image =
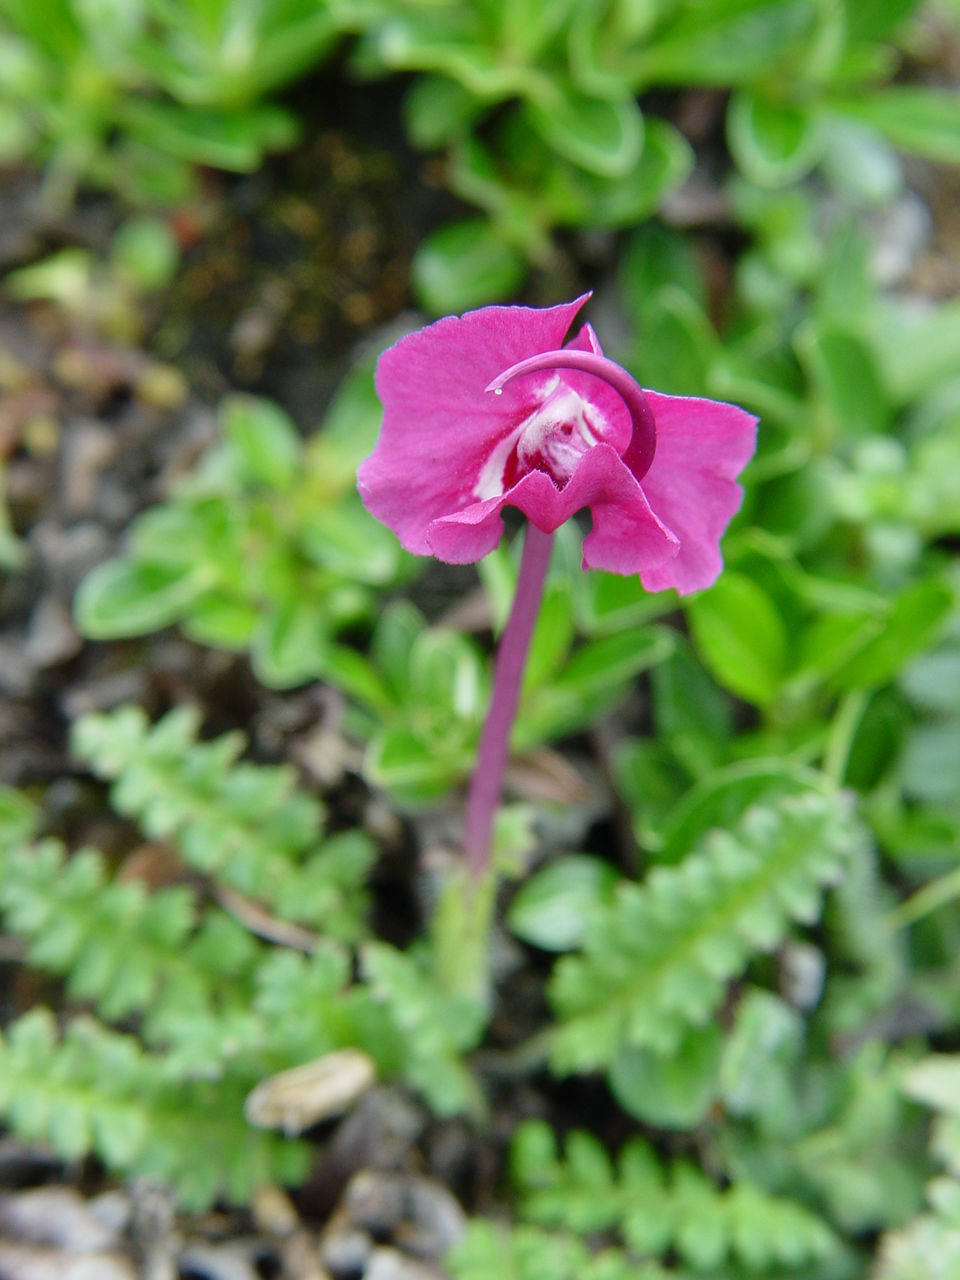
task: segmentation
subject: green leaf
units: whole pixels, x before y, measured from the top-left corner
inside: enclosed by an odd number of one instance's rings
[[[960,801],[960,719],[941,723],[914,727],[907,739],[900,772],[903,789],[908,796],[924,801],[932,806],[952,804]]]
[[[171,283],[178,267],[180,255],[175,235],[167,223],[155,217],[141,216],[129,220],[122,225],[113,237],[110,248],[111,262],[139,289],[149,291],[160,290]]]
[[[364,772],[372,784],[384,788],[405,804],[420,805],[438,799],[466,774],[473,760],[473,750],[461,747],[441,753],[435,747],[425,743],[404,726],[396,725],[381,730],[372,739],[365,757]]]
[[[159,630],[181,619],[195,602],[201,599],[210,585],[210,575],[206,566],[200,563],[191,570],[155,565],[122,558],[104,562],[85,578],[75,598],[75,613],[78,627],[85,636],[99,640],[141,635]]]
[[[912,702],[925,710],[936,712],[960,712],[960,647],[949,647],[926,655],[915,660],[904,669],[899,680],[900,686]]]
[[[803,0],[713,0],[710,4],[681,8],[643,48],[629,68],[634,84],[713,84],[725,87],[741,84],[755,77],[774,75],[778,61],[802,47],[816,20],[816,11]]]
[[[522,885],[513,900],[507,914],[507,923],[512,932],[525,941],[544,950],[561,951],[574,949],[581,945],[591,915],[598,907],[611,905],[618,876],[610,864],[586,855],[568,855],[550,863]]]
[[[951,300],[918,313],[902,307],[878,306],[869,314],[871,338],[876,350],[878,368],[896,404],[910,403],[953,378],[960,363],[960,300]]]
[[[566,732],[594,718],[600,710],[621,695],[624,683],[643,671],[666,659],[673,650],[673,635],[665,628],[650,628],[645,631],[637,631],[608,636],[581,646],[551,683],[540,687],[523,698],[514,736],[517,746],[525,747]]]
[[[521,286],[527,268],[521,253],[503,240],[491,223],[483,218],[451,224],[428,236],[417,250],[411,268],[413,287],[421,304],[431,313],[437,315],[458,312],[509,297]]]
[[[896,152],[874,129],[848,118],[828,116],[821,121],[821,132],[824,138],[821,171],[834,188],[857,199],[878,205],[887,204],[895,198],[903,187],[903,170]]]
[[[325,611],[313,600],[307,598],[285,602],[263,619],[255,640],[253,652],[254,667],[260,679],[270,687],[292,687],[317,677],[329,639],[329,621]]]
[[[317,660],[317,672],[330,684],[342,690],[351,697],[379,712],[389,712],[395,704],[390,691],[373,666],[363,655],[344,645],[332,644],[325,648]]]
[[[803,1022],[799,1014],[778,997],[760,989],[747,989],[737,1008],[734,1026],[724,1048],[719,1077],[720,1092],[725,1106],[734,1116],[753,1116],[772,1133],[788,1132],[794,1123],[794,1068],[803,1045]]]
[[[742,697],[761,706],[769,705],[777,698],[787,662],[788,638],[786,627],[772,599],[757,583],[743,575],[727,571],[710,590],[696,597],[686,608],[695,644],[707,666],[720,683]]]
[[[549,145],[561,155],[590,172],[608,178],[623,178],[635,167],[641,155],[644,141],[644,119],[633,97],[614,101],[584,95],[571,85],[555,80],[549,97],[539,101],[529,101],[525,106],[531,123]]]
[[[335,506],[317,507],[306,516],[301,527],[301,542],[305,551],[314,562],[345,578],[372,584],[389,583],[396,577],[402,552],[394,533],[369,515],[359,501],[352,498],[348,501],[342,501]]]
[[[833,677],[832,684],[836,689],[873,688],[889,682],[909,660],[933,644],[944,622],[955,604],[954,592],[944,583],[934,579],[920,582],[906,589],[897,596],[881,631],[866,643]]]
[[[618,273],[620,289],[632,320],[642,330],[645,321],[656,314],[658,293],[665,287],[673,286],[689,296],[702,311],[708,302],[703,268],[694,246],[689,238],[656,222],[651,222],[633,232],[619,260]]]
[[[829,103],[834,110],[877,129],[899,148],[916,153],[930,160],[953,165],[960,164],[960,101],[955,91],[911,85],[891,85],[871,94],[867,93],[852,98],[834,99]]]
[[[7,849],[18,845],[29,838],[34,832],[39,817],[36,806],[23,794],[11,788],[0,786],[0,856]]]
[[[288,488],[299,474],[301,463],[301,442],[295,427],[287,414],[272,402],[250,396],[235,395],[224,400],[220,407],[220,422],[224,437],[240,458],[245,476],[251,481],[280,491]]]
[[[662,1056],[649,1050],[627,1045],[621,1047],[611,1062],[608,1073],[609,1086],[618,1103],[630,1114],[642,1121],[660,1128],[687,1129],[695,1127],[711,1105],[717,1089],[717,1078],[723,1047],[723,1035],[716,1025],[687,1032],[675,1051],[668,1056]]]
[[[573,175],[568,182],[559,176],[554,189],[545,191],[545,199],[553,218],[559,225],[608,227],[613,228],[632,227],[657,211],[667,194],[686,180],[695,166],[693,149],[682,134],[669,122],[652,117],[644,120],[643,143],[639,158],[628,173],[618,178],[603,178],[585,173]]]
[[[250,172],[260,164],[265,151],[288,148],[296,139],[298,128],[295,118],[279,108],[270,106],[254,107],[232,112],[188,108],[169,102],[130,97],[124,102],[121,114],[123,124],[134,137],[175,157],[197,164],[205,164],[230,171]]]
[[[817,119],[811,111],[795,105],[764,98],[748,91],[732,95],[727,115],[727,138],[732,153],[737,163],[746,176],[761,186],[780,187],[797,181],[810,171],[820,158],[824,143]]]
[[[426,629],[426,621],[421,613],[409,601],[397,600],[387,605],[379,616],[371,639],[370,654],[395,695],[402,698],[409,687],[412,657],[417,640]]]
[[[712,366],[721,349],[712,326],[705,314],[693,298],[675,286],[669,285],[661,289],[645,318],[642,343],[630,365],[644,385],[653,385],[674,394],[707,395],[710,390],[709,380]]]
[[[821,789],[817,773],[787,760],[758,760],[738,762],[710,773],[688,790],[663,819],[660,847],[656,851],[658,863],[678,863],[702,836],[712,829],[730,829],[752,804]]]
[[[444,1116],[477,1110],[479,1103],[477,1084],[461,1057],[463,1052],[474,1047],[482,1034],[487,1016],[483,1004],[470,997],[445,997],[426,967],[422,966],[409,954],[400,952],[384,943],[369,943],[363,950],[362,964],[378,1000],[385,1005],[403,1035],[405,1054],[401,1069],[410,1083],[422,1093],[437,1114]]]
[[[655,668],[652,676],[655,720],[658,735],[669,744],[674,754],[695,774],[720,762],[719,758],[733,733],[731,701],[713,682],[697,661],[687,645],[678,645],[669,659]]]
[[[404,99],[404,120],[408,136],[415,146],[425,149],[439,148],[457,134],[469,129],[485,110],[485,104],[456,81],[438,76],[420,76],[411,86]]]
[[[837,798],[810,793],[751,808],[730,832],[714,832],[677,867],[657,867],[642,885],[621,882],[611,909],[597,911],[586,932],[582,952],[561,957],[555,968],[548,995],[558,1020],[552,1032],[553,1066],[560,1074],[608,1066],[624,1046],[639,1047],[667,1056],[674,1053],[689,1028],[707,1026],[725,997],[727,982],[742,972],[751,953],[773,949],[785,935],[792,919],[813,924],[819,913],[822,887],[839,882],[850,859],[862,848],[863,834]]]
[[[550,683],[562,669],[573,643],[575,631],[572,600],[568,581],[562,579],[548,584],[542,598],[528,652],[523,680],[523,689],[528,694],[537,688]]]
[[[859,336],[840,327],[825,323],[798,328],[794,339],[798,352],[829,407],[837,434],[845,437],[868,436],[885,432],[889,427],[893,410],[871,350]]]
[[[242,651],[250,645],[256,632],[259,620],[259,614],[256,608],[245,602],[232,599],[228,596],[211,592],[192,606],[183,622],[183,631],[186,636],[197,643],[210,647],[217,647],[236,652]]]

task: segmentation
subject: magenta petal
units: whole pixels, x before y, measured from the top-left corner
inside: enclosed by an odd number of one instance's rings
[[[654,513],[679,539],[679,552],[672,561],[640,572],[645,589],[652,591],[674,588],[683,595],[709,586],[718,578],[723,562],[719,547],[720,538],[740,505],[743,491],[735,480],[755,451],[757,418],[734,405],[693,397],[671,396],[645,390],[656,421],[658,447],[652,464],[641,484]]]
[[[583,543],[583,567],[602,569],[621,574],[635,574],[658,567],[677,554],[678,541],[653,512],[639,484],[611,446],[600,443],[585,454],[568,484],[560,491],[549,477],[539,472],[527,474],[505,496],[505,502],[521,510],[543,532],[552,532],[581,509],[590,506],[593,526]]]
[[[438,518],[431,523],[427,532],[427,541],[432,554],[441,561],[456,564],[472,563],[483,558],[497,546],[503,533],[503,521],[500,515],[504,502],[504,497],[495,497],[474,503],[458,512]]]
[[[358,469],[358,489],[369,512],[393,529],[407,550],[428,555],[434,550],[428,532],[434,521],[474,505],[479,476],[492,450],[527,415],[548,375],[519,380],[500,395],[485,394],[484,389],[499,372],[524,358],[560,347],[574,318],[589,294],[553,308],[491,307],[440,320],[401,339],[381,355],[376,372],[377,391],[384,406],[383,424],[375,451]]]

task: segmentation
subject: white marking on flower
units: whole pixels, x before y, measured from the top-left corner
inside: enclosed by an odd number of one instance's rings
[[[546,472],[562,487],[570,478],[583,454],[602,439],[606,423],[596,407],[554,377],[544,386],[542,403],[492,450],[479,475],[473,494],[480,500],[501,496],[505,490],[505,476],[511,456],[516,452],[518,471],[523,474],[536,469]]]

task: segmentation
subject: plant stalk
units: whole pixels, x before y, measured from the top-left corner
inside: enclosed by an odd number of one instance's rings
[[[515,718],[527,655],[541,600],[553,544],[553,535],[544,533],[528,522],[526,529],[522,556],[513,607],[497,651],[490,705],[480,741],[477,762],[470,785],[465,820],[465,852],[468,866],[476,879],[482,880],[489,867],[494,816],[500,800],[509,752],[510,733]]]

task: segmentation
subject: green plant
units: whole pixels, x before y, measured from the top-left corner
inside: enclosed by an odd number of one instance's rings
[[[956,1176],[960,1170],[960,1128],[957,1117],[957,1085],[960,1078],[960,1061],[953,1055],[932,1055],[915,1065],[904,1081],[905,1092],[912,1098],[934,1110],[936,1117],[933,1127],[931,1150],[936,1159],[947,1166],[948,1174],[933,1179],[927,1187],[928,1209],[897,1231],[889,1233],[880,1244],[877,1280],[920,1280],[937,1267],[952,1269],[960,1259],[960,1189]]]
[[[4,0],[0,7],[0,60],[4,69],[0,99],[0,149],[6,159],[36,153],[46,166],[46,196],[55,205],[69,201],[81,179],[116,188],[136,202],[179,200],[189,193],[193,166],[208,165],[239,172],[256,168],[267,151],[292,144],[298,128],[290,113],[260,99],[324,57],[337,33],[328,7],[308,0],[275,0],[257,7],[233,0]]]
[[[801,1204],[769,1193],[742,1181],[724,1189],[714,1187],[697,1167],[682,1160],[664,1168],[651,1145],[641,1139],[632,1139],[621,1152],[615,1167],[602,1143],[585,1131],[575,1130],[567,1136],[564,1155],[559,1154],[553,1133],[543,1122],[528,1122],[517,1131],[512,1145],[511,1168],[518,1191],[520,1216],[542,1227],[561,1228],[584,1237],[615,1229],[633,1256],[663,1256],[674,1250],[694,1271],[711,1271],[731,1261],[753,1272],[805,1267],[837,1255],[839,1242],[827,1225]]]
[[[74,752],[101,777],[112,781],[112,803],[118,812],[137,820],[151,838],[171,840],[189,865],[232,890],[267,904],[284,919],[318,929],[325,934],[350,942],[362,935],[365,906],[363,887],[374,853],[371,841],[356,830],[322,837],[323,810],[319,802],[298,788],[292,768],[236,762],[245,745],[242,735],[230,734],[208,742],[197,742],[200,716],[186,708],[172,712],[152,727],[140,708],[129,706],[102,716],[89,716],[78,724],[73,738]]]
[[[144,1052],[133,1037],[113,1032],[86,1018],[75,1019],[60,1038],[53,1015],[37,1008],[9,1027],[0,1043],[0,1107],[12,1128],[26,1139],[48,1141],[63,1158],[73,1159],[94,1151],[109,1168],[131,1176],[148,1176],[176,1185],[184,1203],[201,1208],[221,1192],[242,1201],[261,1185],[304,1177],[308,1151],[298,1144],[253,1130],[242,1123],[243,1091],[233,1081],[185,1080],[169,1074],[163,1058]]]
[[[90,848],[70,853],[56,840],[35,838],[38,816],[32,803],[15,791],[0,790],[0,919],[6,932],[23,940],[25,964],[64,979],[67,1001],[93,1005],[99,1017],[69,1015],[61,1036],[49,1011],[37,1007],[7,1028],[0,1054],[0,1111],[16,1133],[47,1142],[68,1159],[91,1152],[124,1176],[148,1175],[172,1184],[184,1204],[200,1208],[221,1195],[241,1203],[269,1181],[296,1181],[306,1173],[309,1151],[302,1143],[257,1132],[244,1117],[244,1102],[256,1086],[276,1073],[348,1047],[365,1053],[377,1075],[408,1080],[443,1115],[478,1107],[477,1087],[462,1057],[483,1034],[488,1010],[483,994],[451,986],[450,948],[462,945],[462,929],[444,945],[442,918],[414,952],[401,953],[383,942],[365,942],[363,885],[373,852],[366,837],[354,830],[320,840],[320,805],[296,784],[290,769],[236,762],[242,743],[236,735],[198,743],[194,715],[175,711],[151,729],[140,710],[130,707],[77,722],[76,751],[113,783],[116,812],[137,819],[146,835],[169,844],[184,861],[179,883],[152,890]],[[359,980],[349,943],[361,943]],[[122,1023],[124,1035],[104,1024]]]
[[[414,284],[425,306],[441,314],[510,295],[521,285],[528,262],[549,264],[555,228],[624,228],[651,216],[691,171],[693,151],[675,125],[640,107],[649,91],[697,84],[731,91],[725,130],[734,161],[750,180],[770,189],[791,187],[818,167],[846,198],[869,203],[890,198],[901,182],[894,146],[950,164],[960,161],[960,115],[950,92],[921,85],[891,83],[918,7],[917,0],[820,2],[813,0],[718,0],[696,5],[684,0],[557,0],[550,4],[459,0],[438,7],[413,0],[273,0],[253,6],[241,0],[4,0],[0,7],[0,155],[37,155],[46,165],[48,198],[63,203],[82,179],[116,188],[136,201],[181,200],[189,191],[192,165],[253,170],[268,150],[290,145],[298,133],[295,117],[269,101],[270,94],[322,64],[342,37],[352,36],[351,65],[364,77],[417,72],[404,107],[408,132],[416,146],[446,149],[448,185],[483,215],[442,227],[421,246],[414,265]]]
[[[113,236],[105,259],[79,247],[62,248],[46,258],[8,273],[4,281],[5,292],[19,301],[49,301],[78,326],[124,344],[139,340],[143,329],[142,300],[170,285],[178,269],[180,253],[172,229],[161,219],[143,215],[126,221]]]
[[[546,262],[553,227],[629,226],[649,216],[690,171],[694,157],[674,126],[639,109],[638,96],[665,87],[701,85],[733,90],[726,114],[726,134],[732,157],[745,177],[772,190],[796,184],[818,165],[846,199],[869,203],[890,198],[902,181],[893,146],[951,164],[960,161],[960,113],[949,91],[888,83],[900,61],[898,43],[919,5],[913,0],[879,6],[855,0],[825,6],[810,0],[713,0],[705,5],[663,0],[637,5],[589,0],[523,6],[499,1],[478,6],[465,3],[446,6],[443,18],[415,4],[400,6],[387,20],[370,23],[353,56],[365,73],[414,70],[424,73],[407,94],[407,118],[410,135],[420,146],[447,146],[449,183],[461,198],[480,207],[486,217],[446,226],[423,243],[414,265],[414,282],[425,305],[440,314],[513,293],[522,277],[525,259]]]
[[[365,767],[369,779],[405,803],[420,804],[438,798],[468,774],[474,757],[489,689],[488,662],[477,645],[455,631],[429,627],[411,605],[399,602],[386,607],[371,637],[370,662],[357,658],[357,671],[364,671],[364,683],[342,684],[367,705],[364,714],[352,717],[358,732],[370,738]],[[615,705],[638,673],[664,660],[673,645],[668,632],[657,628],[607,635],[574,647],[576,629],[571,584],[560,576],[548,594],[534,638],[513,744],[520,752],[583,728],[601,709]],[[514,571],[508,560],[488,572],[503,572],[508,582]]]
[[[838,800],[813,791],[750,808],[733,830],[713,832],[677,866],[656,868],[642,885],[623,881],[610,906],[598,908],[586,927],[581,949],[559,960],[549,990],[558,1023],[551,1036],[551,1057],[556,1070],[566,1073],[605,1067],[632,1079],[631,1092],[642,1096],[644,1067],[655,1073],[657,1056],[670,1057],[683,1043],[692,1054],[694,1046],[685,1038],[693,1028],[711,1040],[713,1019],[731,979],[742,973],[751,954],[773,949],[785,938],[792,920],[813,924],[819,915],[821,887],[838,882],[848,862],[856,855],[862,836]]]
[[[714,821],[730,821],[758,794],[802,788],[810,764],[876,798],[865,809],[886,849],[907,848],[921,836],[901,779],[907,741],[914,761],[927,738],[919,717],[944,739],[951,712],[912,711],[894,686],[898,675],[954,628],[958,585],[943,544],[955,532],[957,505],[952,492],[958,421],[954,369],[960,341],[956,307],[948,302],[917,318],[902,302],[877,296],[862,235],[841,219],[809,257],[791,256],[799,234],[797,219],[783,220],[786,196],[757,197],[748,198],[757,243],[742,258],[726,330],[719,335],[706,316],[704,283],[696,257],[679,237],[653,226],[635,235],[622,266],[622,294],[636,325],[637,345],[625,358],[648,383],[739,399],[764,413],[759,453],[751,469],[748,503],[725,547],[729,569],[715,587],[686,606],[694,654],[682,649],[655,674],[654,691],[655,740],[624,743],[617,756],[619,782],[636,811],[637,837],[653,857],[670,863],[682,854],[686,835]],[[731,694],[758,708],[755,731],[735,735]],[[949,802],[939,816],[942,848],[954,830]],[[778,299],[757,284],[776,281]]]
[[[331,410],[324,431],[303,444],[288,417],[275,405],[248,397],[233,397],[221,406],[223,441],[213,447],[169,501],[144,513],[132,526],[129,553],[99,567],[83,584],[75,605],[80,628],[92,638],[142,635],[177,622],[191,639],[237,652],[250,649],[255,672],[267,684],[286,688],[353,665],[351,651],[334,643],[338,632],[370,619],[377,591],[410,577],[413,562],[365,512],[355,491],[354,470],[378,421],[369,371],[363,370],[346,385]]]
[[[666,1270],[657,1264],[635,1263],[620,1250],[609,1247],[594,1255],[583,1240],[574,1235],[547,1232],[531,1226],[499,1227],[492,1222],[477,1220],[470,1223],[465,1239],[448,1258],[448,1266],[455,1280],[493,1280],[506,1275],[516,1280],[669,1280],[686,1280],[686,1274],[674,1269]]]

